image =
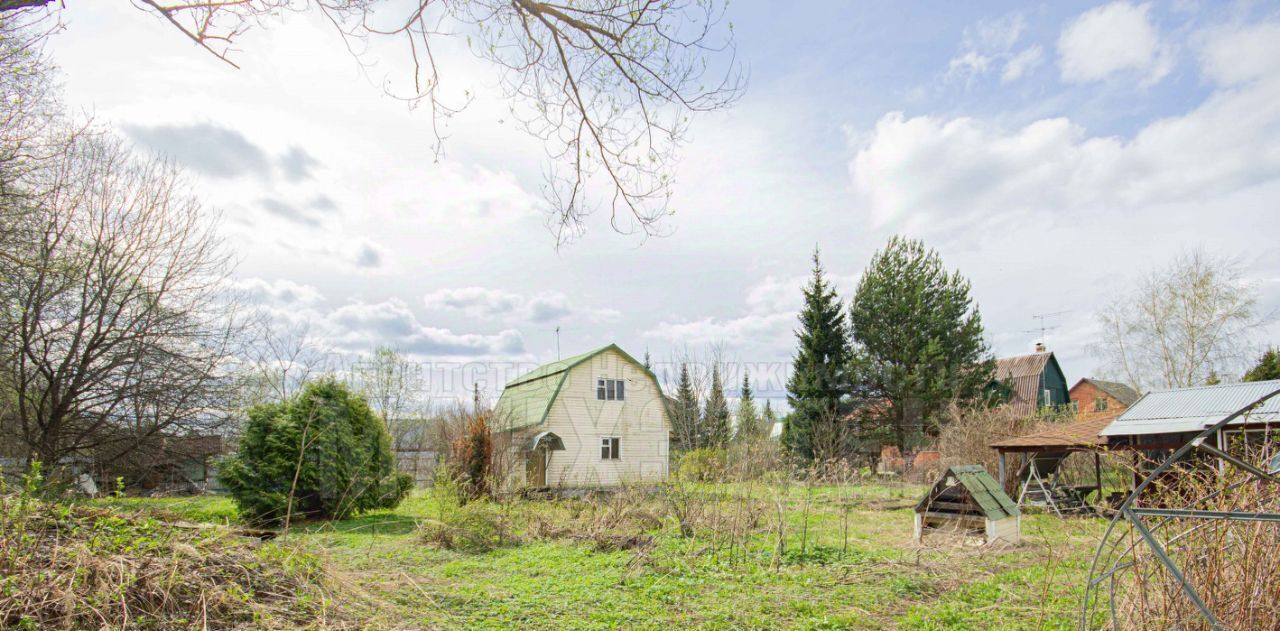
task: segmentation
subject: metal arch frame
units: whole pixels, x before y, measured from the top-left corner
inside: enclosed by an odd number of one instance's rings
[[[1114,575],[1121,570],[1131,567],[1133,563],[1119,563],[1123,556],[1114,560],[1106,571],[1098,576],[1099,564],[1108,547],[1107,542],[1121,520],[1129,522],[1159,561],[1178,582],[1185,596],[1194,604],[1209,627],[1216,631],[1222,629],[1221,623],[1160,544],[1141,517],[1164,518],[1157,527],[1174,518],[1193,518],[1223,520],[1280,522],[1280,513],[1228,511],[1208,511],[1180,509],[1136,508],[1132,506],[1139,495],[1158,477],[1193,451],[1199,450],[1208,453],[1265,481],[1280,482],[1274,470],[1280,467],[1271,466],[1272,472],[1263,471],[1214,446],[1207,440],[1236,419],[1248,414],[1273,397],[1280,395],[1280,389],[1276,389],[1206,428],[1192,440],[1182,446],[1145,477],[1122,503],[1103,535],[1092,562],[1082,606],[1080,625],[1081,631],[1090,629],[1092,600],[1098,597],[1096,591],[1104,581],[1111,579],[1114,597]],[[1118,629],[1113,596],[1110,603],[1112,627]]]

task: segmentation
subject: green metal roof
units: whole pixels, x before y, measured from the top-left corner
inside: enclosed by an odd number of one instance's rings
[[[997,520],[1021,514],[1018,507],[982,465],[958,465],[948,468],[917,506],[917,512],[925,510],[932,501],[941,491],[940,487],[945,484],[948,477],[954,475],[959,483],[982,509],[988,519]]]
[[[613,350],[635,366],[640,367],[652,381],[658,393],[662,392],[656,376],[614,343],[594,350],[543,365],[513,380],[506,385],[496,407],[500,422],[505,424],[502,430],[514,430],[543,424],[571,369],[606,351]]]

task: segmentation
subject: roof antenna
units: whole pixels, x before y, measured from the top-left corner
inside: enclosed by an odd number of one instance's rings
[[[555,328],[556,343],[557,361],[561,360],[560,345],[560,330],[561,328],[558,324]]]
[[[1045,325],[1047,318],[1055,318],[1071,312],[1073,310],[1065,310],[1057,312],[1040,314],[1034,314],[1030,317],[1040,322],[1038,328],[1029,330],[1023,330],[1022,333],[1039,333],[1037,345],[1039,347],[1045,346],[1046,336],[1047,333],[1060,328],[1059,325],[1049,326]],[[1037,348],[1037,352],[1042,352],[1041,348]]]

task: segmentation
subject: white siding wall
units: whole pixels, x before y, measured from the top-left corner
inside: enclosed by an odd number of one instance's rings
[[[642,369],[628,361],[615,351],[609,349],[572,369],[552,406],[546,423],[536,431],[553,431],[563,439],[565,450],[552,452],[547,472],[547,483],[551,486],[575,487],[612,486],[625,482],[651,482],[663,480],[667,476],[669,440],[661,393]],[[625,379],[624,401],[601,401],[596,398],[596,383],[599,378]],[[605,437],[620,437],[620,460],[601,459],[601,439]]]

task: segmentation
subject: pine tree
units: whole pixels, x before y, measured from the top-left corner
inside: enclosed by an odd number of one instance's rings
[[[765,433],[762,425],[762,421],[756,407],[748,373],[744,371],[743,381],[737,411],[737,422],[735,439],[741,441],[755,441],[763,437]]]
[[[1275,348],[1269,348],[1260,358],[1257,364],[1243,376],[1243,381],[1248,382],[1263,381],[1280,379],[1280,351]]]
[[[681,364],[680,377],[677,388],[675,401],[671,405],[670,415],[676,442],[676,448],[680,450],[691,450],[699,447],[700,423],[699,401],[690,376],[687,364]]]
[[[854,344],[853,380],[858,386],[858,396],[865,404],[865,423],[881,436],[890,437],[899,448],[905,448],[909,436],[917,432],[936,435],[939,428],[936,420],[943,405],[951,401],[970,401],[982,397],[994,374],[994,363],[984,340],[980,315],[970,296],[970,282],[957,272],[947,272],[937,252],[926,248],[921,241],[894,236],[883,250],[876,253],[862,277],[849,312]]]
[[[703,421],[704,439],[703,446],[714,448],[722,448],[728,445],[731,435],[730,417],[727,400],[725,396],[719,365],[713,365],[711,386],[705,406]]]
[[[819,253],[815,248],[813,276],[804,289],[804,306],[799,316],[800,328],[796,333],[798,346],[793,362],[793,370],[787,384],[788,400],[793,411],[787,417],[782,438],[783,445],[802,461],[835,455],[827,453],[834,445],[833,439],[841,439],[841,420],[846,409],[844,398],[849,389],[848,370],[850,351],[847,322],[837,294],[826,279],[820,261]]]

